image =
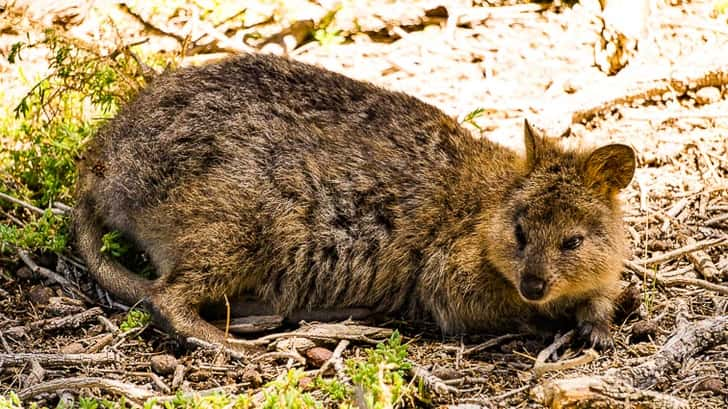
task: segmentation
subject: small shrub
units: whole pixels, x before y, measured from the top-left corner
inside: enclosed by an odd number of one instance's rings
[[[378,409],[390,408],[394,405],[414,395],[414,388],[404,379],[412,365],[407,360],[407,346],[402,344],[400,335],[396,330],[387,342],[378,344],[376,348],[367,351],[368,356],[366,362],[347,361],[348,370],[353,382],[362,388],[365,402],[369,408]]]
[[[129,246],[123,239],[120,232],[116,231],[112,231],[103,235],[102,240],[103,244],[100,250],[102,253],[110,255],[115,258],[119,258],[127,254],[129,250]]]
[[[123,332],[127,332],[135,329],[140,328],[148,324],[151,320],[151,316],[148,312],[134,308],[131,308],[128,312],[124,321],[120,326],[120,330]]]

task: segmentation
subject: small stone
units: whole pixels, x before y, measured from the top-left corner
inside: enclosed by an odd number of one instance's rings
[[[329,350],[325,348],[321,347],[316,347],[306,350],[305,354],[312,366],[321,367],[326,361],[330,359],[333,353]]]
[[[692,391],[710,391],[719,394],[723,393],[723,389],[724,385],[723,381],[717,378],[709,378],[697,383]]]
[[[61,348],[61,352],[65,354],[71,354],[82,353],[86,350],[85,349],[84,345],[79,342],[73,342],[73,343],[66,345],[65,346]]]
[[[245,382],[249,382],[253,387],[257,387],[263,384],[263,380],[261,374],[256,370],[252,368],[246,368],[242,374],[242,380]]]
[[[639,286],[635,284],[631,283],[620,293],[615,301],[617,321],[623,321],[631,314],[639,309],[642,300]]]
[[[164,354],[160,355],[156,355],[151,358],[151,367],[154,372],[160,375],[167,375],[173,373],[178,363],[177,359],[173,356],[168,354]]]
[[[16,270],[15,274],[18,278],[26,280],[33,278],[34,274],[31,269],[26,266],[23,266]]]
[[[635,323],[632,327],[632,342],[637,342],[649,339],[650,337],[654,337],[657,331],[658,327],[656,322],[652,320],[644,320]]]
[[[315,385],[314,382],[313,378],[306,376],[300,379],[298,384],[299,388],[305,391],[313,389]]]
[[[54,290],[48,287],[44,286],[33,286],[28,293],[29,298],[32,303],[37,306],[42,306],[47,305],[49,301],[55,294]]]
[[[695,95],[695,99],[698,104],[707,104],[714,103],[721,100],[721,92],[718,88],[714,87],[703,87],[697,91]]]

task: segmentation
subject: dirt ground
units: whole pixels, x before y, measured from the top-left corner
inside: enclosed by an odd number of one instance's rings
[[[613,326],[615,349],[572,369],[555,370],[536,377],[532,370],[537,354],[553,341],[518,336],[498,338],[481,348],[471,348],[500,334],[443,339],[433,328],[391,322],[383,326],[400,329],[410,342],[410,359],[457,391],[433,395],[434,406],[462,404],[514,407],[540,407],[533,387],[555,380],[582,375],[602,376],[610,369],[630,368],[651,360],[680,328],[693,328],[702,320],[728,316],[728,246],[728,201],[728,91],[724,85],[715,91],[700,87],[614,105],[570,126],[570,133],[563,137],[565,144],[588,145],[621,142],[633,146],[638,154],[638,170],[622,197],[632,260],[621,279],[635,288],[638,308]],[[408,4],[391,3],[361,11],[371,17],[372,30],[355,33],[341,44],[310,41],[290,51],[291,57],[416,96],[459,118],[481,107],[483,114],[474,119],[473,132],[521,150],[522,120],[531,117],[538,126],[544,112],[553,112],[555,101],[578,101],[579,109],[621,87],[657,76],[728,61],[728,26],[725,14],[714,19],[712,1],[655,1],[648,20],[649,34],[641,41],[638,53],[617,76],[609,78],[594,65],[594,45],[599,39],[599,21],[586,6],[527,3],[522,9],[505,2],[489,8],[487,2],[450,7],[433,1]],[[0,260],[0,351],[7,355],[22,353],[116,353],[117,360],[42,366],[43,381],[84,376],[123,380],[165,395],[172,385],[186,392],[225,386],[231,391],[254,390],[292,366],[315,369],[310,362],[303,366],[283,355],[238,360],[202,348],[192,351],[180,348],[166,335],[150,326],[132,336],[119,336],[117,327],[126,315],[87,279],[70,252],[63,257],[31,254],[34,261],[63,275],[78,285],[93,302],[75,301],[57,285],[31,272],[22,261],[11,256]],[[728,408],[728,346],[723,342],[700,351],[657,375],[649,390],[685,399],[691,407]],[[0,358],[0,391],[4,393],[33,385],[37,372],[32,365],[4,365]],[[0,60],[5,105],[24,92],[10,66]],[[182,375],[152,367],[152,362],[169,354],[186,369]],[[60,399],[73,399],[75,391],[39,394],[33,400],[52,406]],[[86,312],[83,321],[50,325],[48,319],[71,316]],[[5,28],[1,45],[4,53],[20,34]],[[354,342],[344,352],[344,357],[358,356],[367,343]],[[577,357],[584,351],[560,349],[558,359]],[[697,251],[671,253],[694,243],[708,244]],[[207,58],[200,53],[188,62]],[[460,9],[461,20],[451,18]],[[629,408],[629,396],[620,400]],[[656,276],[661,283],[647,279]]]

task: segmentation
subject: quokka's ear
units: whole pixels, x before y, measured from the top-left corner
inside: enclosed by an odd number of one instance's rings
[[[538,160],[542,143],[542,137],[530,124],[527,119],[524,119],[524,142],[526,154],[526,162],[529,171],[533,170]]]
[[[629,146],[622,144],[611,144],[599,148],[593,151],[589,156],[583,166],[583,171],[584,179],[588,187],[594,187],[606,193],[613,193],[628,186],[632,179],[636,168],[636,158],[634,150]]]

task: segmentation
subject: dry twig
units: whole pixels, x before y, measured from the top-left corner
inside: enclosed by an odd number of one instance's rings
[[[35,353],[0,353],[0,362],[8,366],[20,366],[28,364],[31,360],[35,360],[41,365],[47,367],[58,367],[78,365],[106,364],[118,360],[118,355],[112,352],[95,353],[75,354],[45,353]]]
[[[95,318],[104,313],[100,307],[94,307],[92,308],[73,315],[39,320],[28,324],[28,328],[33,329],[37,329],[45,331],[49,331],[67,328],[77,328],[85,323],[95,319]]]
[[[330,366],[335,365],[336,362],[341,360],[341,356],[349,344],[349,340],[341,340],[337,345],[329,359],[322,364],[317,373],[319,376],[323,376]]]
[[[625,266],[639,274],[666,287],[691,285],[713,291],[724,295],[728,295],[728,286],[712,283],[701,279],[687,278],[682,277],[666,279],[660,278],[652,271],[645,268],[631,261],[625,261],[624,262]]]
[[[728,236],[712,239],[708,239],[693,243],[651,258],[644,260],[634,261],[644,265],[657,264],[680,257],[693,252],[705,250],[713,247],[722,245],[728,243]]]
[[[51,270],[37,265],[31,258],[28,252],[18,248],[17,253],[21,259],[31,271],[57,283],[84,301],[89,303],[93,303],[88,297],[75,287],[72,283],[62,276]]]
[[[700,351],[728,342],[728,316],[719,316],[696,322],[679,322],[678,327],[658,352],[638,366],[611,369],[603,376],[581,377],[551,381],[535,387],[531,392],[533,398],[545,405],[553,407],[560,407],[602,402],[613,405],[619,405],[628,402],[633,405],[640,404],[658,408],[687,408],[687,402],[682,399],[657,392],[644,390],[658,384],[669,384],[668,374],[680,368],[682,364]]]
[[[555,339],[554,342],[545,348],[538,354],[535,362],[533,368],[536,377],[539,377],[548,372],[563,370],[587,364],[598,358],[599,354],[594,349],[587,349],[580,355],[574,358],[548,363],[545,361],[560,348],[573,340],[575,333],[573,329],[563,335]]]
[[[63,390],[77,390],[83,388],[99,388],[103,390],[114,394],[123,396],[136,403],[142,403],[153,396],[153,392],[133,384],[111,379],[96,377],[72,377],[68,378],[61,378],[37,384],[24,389],[18,393],[18,397],[22,400],[28,400],[42,393],[57,392]]]

